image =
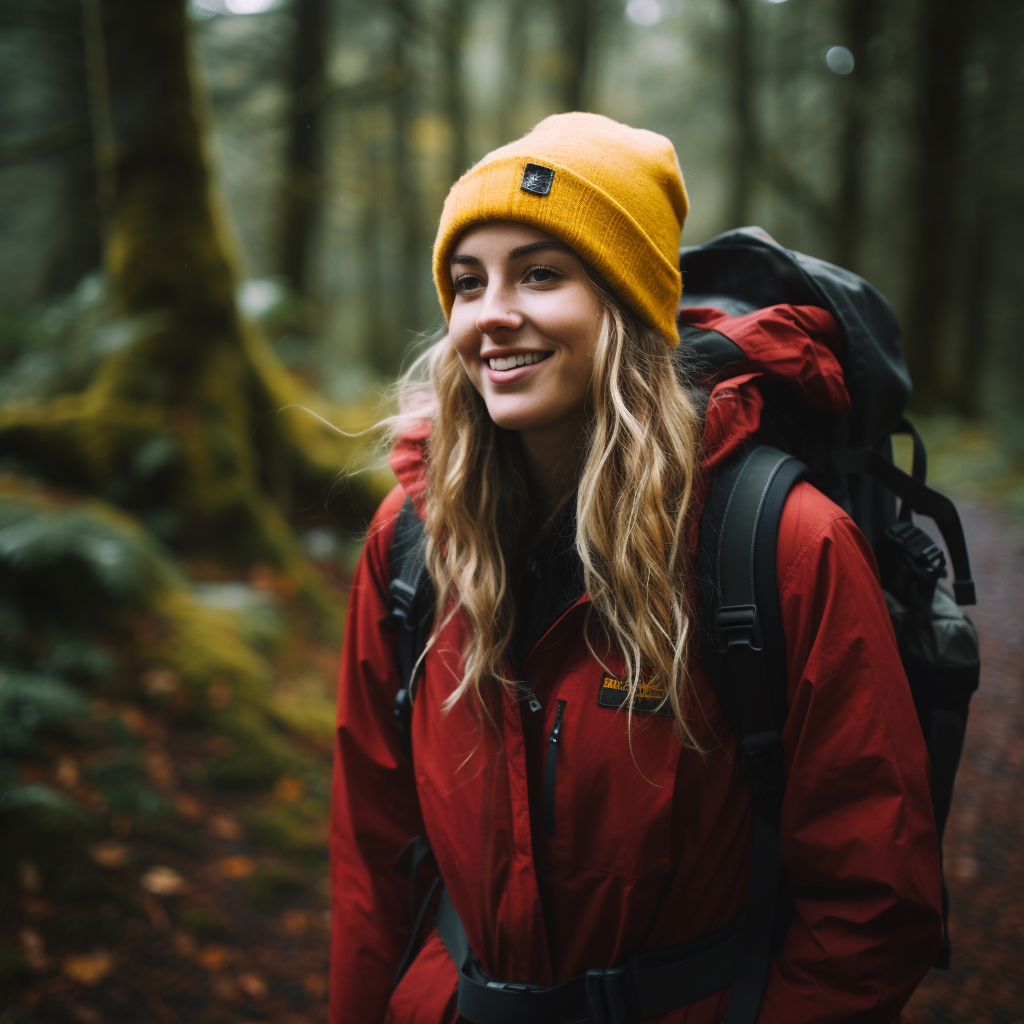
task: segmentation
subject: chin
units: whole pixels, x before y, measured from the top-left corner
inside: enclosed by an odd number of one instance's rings
[[[546,416],[541,411],[521,408],[508,408],[502,403],[492,407],[488,404],[488,412],[495,425],[505,430],[518,431],[533,429],[547,425],[552,417]]]

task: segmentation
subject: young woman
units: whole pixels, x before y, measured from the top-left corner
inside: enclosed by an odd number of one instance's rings
[[[489,155],[452,186],[434,249],[434,274],[448,328],[407,380],[392,463],[399,481],[371,525],[351,590],[340,683],[333,803],[332,1024],[456,1022],[457,970],[428,914],[417,954],[394,990],[393,977],[410,937],[409,882],[395,866],[416,836],[428,837],[447,894],[485,979],[546,988],[729,928],[744,906],[752,840],[752,805],[722,713],[701,665],[691,562],[707,473],[756,431],[760,404],[753,373],[717,383],[708,397],[678,382],[673,355],[680,290],[676,247],[689,202],[668,140],[588,113],[549,117],[524,138]],[[759,1022],[893,1022],[934,957],[941,935],[938,853],[929,797],[927,758],[868,546],[849,518],[808,483],[800,483],[783,508],[776,565],[788,663],[789,711],[783,739],[787,780],[781,818],[783,864],[793,892],[793,915],[767,974]],[[400,738],[392,711],[400,684],[388,611],[388,560],[397,514],[408,496],[423,522],[436,614],[411,715],[411,756]],[[844,407],[834,325],[822,310],[790,306],[778,315],[804,333],[815,364],[833,377],[791,382]],[[681,1005],[658,1020],[701,1024],[725,1019],[729,987]]]

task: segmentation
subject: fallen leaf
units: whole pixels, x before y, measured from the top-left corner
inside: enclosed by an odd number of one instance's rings
[[[49,965],[49,960],[46,955],[44,941],[39,932],[32,928],[21,928],[19,935],[19,939],[27,962],[32,970],[39,972],[45,971]]]
[[[151,695],[167,695],[175,693],[180,688],[180,678],[177,673],[169,669],[152,668],[146,671],[142,677],[142,684],[144,691]]]
[[[301,779],[291,776],[285,775],[280,777],[274,787],[273,796],[277,799],[284,802],[293,802],[298,800],[304,795],[304,785]]]
[[[282,917],[282,925],[287,933],[294,936],[300,936],[306,933],[309,927],[309,923],[306,912],[300,910],[287,910]]]
[[[327,993],[327,980],[324,975],[311,973],[305,976],[303,980],[304,987],[309,996],[315,999],[320,999]]]
[[[164,865],[154,865],[143,874],[140,879],[140,885],[149,892],[159,896],[171,896],[181,891],[185,885],[184,879],[179,872],[172,868]]]
[[[218,865],[220,873],[224,878],[238,879],[245,878],[253,874],[256,866],[251,858],[243,856],[235,856],[221,859]]]
[[[260,975],[253,972],[248,972],[238,976],[237,981],[238,986],[245,994],[251,998],[258,999],[265,997],[268,991],[268,986],[264,980]]]
[[[175,784],[175,775],[171,761],[166,752],[160,749],[150,749],[146,755],[146,761],[147,773],[150,780],[158,789],[167,790],[174,788]]]
[[[120,710],[120,716],[125,725],[135,734],[140,734],[146,731],[148,723],[144,714],[137,707],[125,707]]]
[[[197,820],[203,816],[203,808],[201,803],[195,798],[186,794],[180,794],[174,798],[174,805],[178,813],[183,817],[189,820]]]
[[[25,892],[32,893],[36,893],[40,891],[42,887],[42,878],[37,865],[31,860],[26,858],[19,861],[17,870],[19,885]]]
[[[242,828],[238,821],[230,815],[221,813],[212,817],[209,822],[210,833],[223,840],[236,841],[242,837]]]
[[[113,972],[114,966],[113,956],[108,951],[98,950],[91,953],[78,955],[72,955],[65,958],[62,965],[63,973],[68,977],[82,984],[92,986],[97,984]]]
[[[56,779],[60,785],[69,789],[73,789],[78,785],[80,777],[79,768],[75,759],[69,756],[60,756],[57,761],[55,773]]]
[[[161,932],[170,930],[171,924],[170,919],[165,909],[161,903],[151,895],[144,893],[141,899],[142,905],[154,929]]]
[[[210,971],[220,971],[226,966],[228,959],[228,949],[222,945],[208,945],[202,949],[196,954],[196,958],[200,965]]]
[[[194,936],[188,931],[181,929],[176,929],[172,936],[172,943],[176,952],[182,956],[190,958],[196,956],[196,944]]]
[[[125,867],[129,861],[129,849],[124,845],[114,841],[109,841],[92,846],[92,853],[94,861],[100,866],[109,870],[113,870]]]

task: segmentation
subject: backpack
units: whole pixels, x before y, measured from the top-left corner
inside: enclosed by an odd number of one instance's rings
[[[611,1024],[663,1013],[732,984],[725,1024],[752,1024],[757,1015],[770,958],[785,934],[791,905],[781,859],[778,819],[785,783],[780,737],[786,717],[786,656],[774,561],[782,507],[795,482],[806,478],[852,516],[875,550],[888,608],[932,765],[931,794],[940,847],[963,743],[970,697],[979,684],[978,634],[958,606],[976,602],[966,546],[955,505],[926,485],[925,446],[903,413],[911,391],[894,312],[878,291],[853,273],[782,247],[757,227],[721,234],[704,245],[680,250],[685,306],[709,306],[735,316],[775,304],[814,305],[830,311],[842,335],[844,380],[853,409],[841,420],[796,407],[774,381],[758,381],[765,402],[758,434],[714,471],[703,509],[696,572],[703,660],[735,740],[738,758],[754,804],[754,840],[746,904],[735,926],[681,947],[637,954],[623,967],[593,971],[553,989],[504,985],[481,972],[445,891],[437,907],[437,930],[459,969],[459,1010],[472,1022],[529,1019],[545,1024],[581,1019]],[[395,703],[395,724],[407,745],[417,673],[433,620],[433,596],[423,557],[422,525],[408,498],[399,515],[389,555],[390,585],[388,622],[396,631],[396,652],[402,684]],[[678,352],[681,371],[710,379],[735,372],[746,356],[736,343],[716,331],[683,325]],[[943,536],[954,571],[952,594],[937,583],[946,573],[946,558],[938,544],[912,521],[911,511],[933,518]],[[911,475],[892,462],[891,435],[909,433],[915,446]],[[935,967],[949,967],[948,898],[943,879],[944,939]],[[425,900],[395,981],[414,956]],[[421,837],[410,873],[412,887],[426,851]]]

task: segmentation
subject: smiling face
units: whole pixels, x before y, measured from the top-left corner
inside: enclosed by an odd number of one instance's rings
[[[499,427],[520,432],[528,449],[539,445],[568,447],[575,442],[592,374],[593,360],[604,312],[576,255],[562,243],[537,228],[511,222],[488,222],[467,229],[453,249],[451,268],[455,297],[449,323],[449,335],[474,386],[482,396],[492,419]]]

